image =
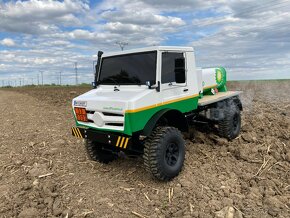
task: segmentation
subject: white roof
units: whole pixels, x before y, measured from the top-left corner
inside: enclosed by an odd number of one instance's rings
[[[160,51],[179,51],[192,52],[194,51],[193,47],[189,47],[175,46],[153,46],[151,47],[147,47],[135,49],[126,50],[122,51],[112,52],[104,52],[103,56],[102,57],[112,56],[126,54],[142,52],[153,51],[159,50]]]

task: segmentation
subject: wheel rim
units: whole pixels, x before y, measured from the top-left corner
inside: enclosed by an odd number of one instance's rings
[[[177,163],[179,155],[179,149],[178,145],[174,143],[170,143],[167,147],[166,151],[165,156],[166,163],[170,166],[174,166]]]

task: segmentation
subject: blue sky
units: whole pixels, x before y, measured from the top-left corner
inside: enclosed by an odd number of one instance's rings
[[[246,79],[277,79],[290,78],[290,22],[290,2],[286,0],[267,0],[261,1],[239,0],[211,0],[207,1],[201,0],[117,0],[90,1],[74,0],[54,1],[50,0],[0,1],[0,85],[9,83],[15,85],[36,83],[42,71],[44,76],[44,83],[58,83],[60,71],[62,75],[62,83],[71,84],[75,83],[74,62],[78,63],[79,82],[89,82],[93,81],[93,64],[98,50],[109,51],[115,51],[120,49],[116,42],[124,42],[128,43],[125,49],[156,45],[194,46],[196,53],[197,65],[201,67],[216,66],[223,66],[227,69],[229,79],[235,80]]]

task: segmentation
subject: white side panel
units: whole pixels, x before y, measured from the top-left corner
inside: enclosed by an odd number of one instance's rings
[[[213,86],[216,85],[216,73],[215,69],[217,68],[205,68],[207,69],[202,69],[202,82],[203,88],[208,88]]]
[[[130,99],[128,103],[128,107],[127,110],[137,110],[145,107],[152,106],[157,106],[158,103],[160,103],[159,96],[160,98],[160,92],[158,92],[154,89],[150,89],[150,91],[147,87],[147,91],[143,92],[141,95],[135,96],[135,98]]]
[[[199,93],[198,82],[199,81],[198,78],[196,68],[195,56],[194,52],[186,52],[186,57],[187,63],[186,61],[187,67],[187,82],[189,91],[187,92],[191,95],[197,94]]]
[[[203,85],[202,78],[202,69],[201,68],[197,68],[196,72],[197,74],[197,81],[198,91],[199,93],[203,93],[203,87],[202,83]]]

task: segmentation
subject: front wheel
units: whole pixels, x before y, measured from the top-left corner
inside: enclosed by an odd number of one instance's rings
[[[144,154],[144,163],[147,171],[148,171],[155,177],[160,180],[167,181],[177,176],[180,172],[183,166],[185,155],[185,142],[179,130],[173,127],[157,127],[148,138],[145,143]]]
[[[106,164],[116,159],[117,159],[117,155],[113,153],[111,152],[113,151],[104,150],[102,144],[98,143],[95,142],[87,139],[86,141],[85,139],[85,146],[87,153],[88,156],[91,160],[96,161],[103,163],[107,163]]]

